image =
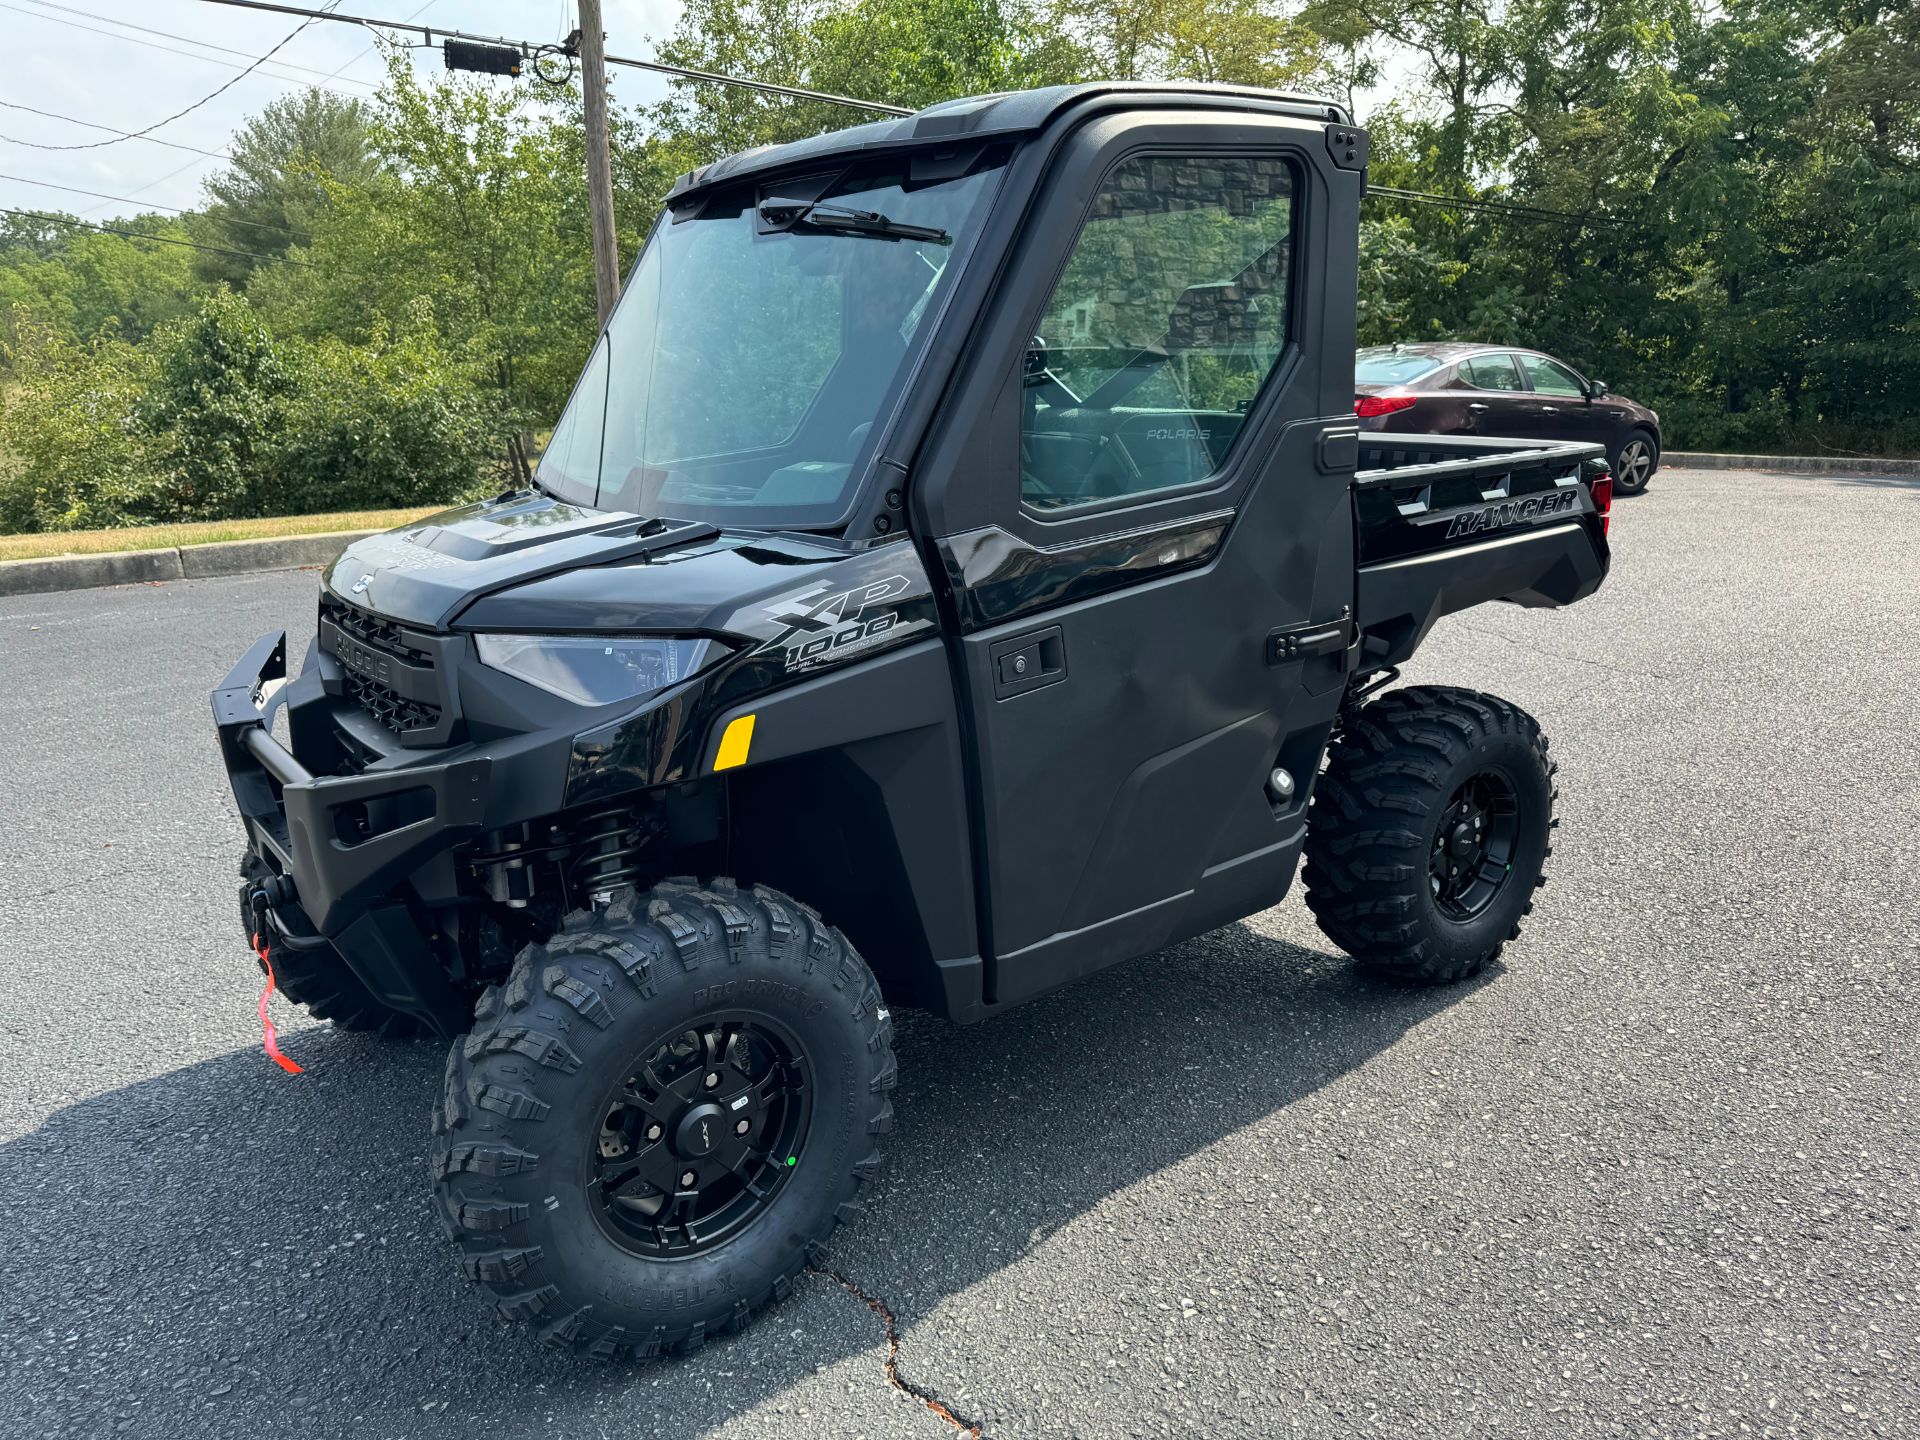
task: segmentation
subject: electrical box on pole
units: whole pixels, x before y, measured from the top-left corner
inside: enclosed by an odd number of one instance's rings
[[[523,56],[520,50],[510,47],[448,39],[442,43],[446,68],[450,71],[468,71],[485,74],[518,77],[522,74]]]

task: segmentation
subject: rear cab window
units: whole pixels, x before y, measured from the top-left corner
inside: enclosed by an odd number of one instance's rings
[[[1430,356],[1387,350],[1362,351],[1355,356],[1355,383],[1366,385],[1389,385],[1406,384],[1425,377],[1440,367],[1438,362]]]

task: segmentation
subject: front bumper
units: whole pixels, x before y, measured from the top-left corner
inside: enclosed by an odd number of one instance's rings
[[[337,937],[435,855],[478,834],[488,814],[495,762],[483,754],[345,776],[315,776],[271,734],[274,715],[287,698],[286,632],[280,630],[257,639],[210,697],[224,763],[252,850],[292,880],[307,918],[322,935]]]

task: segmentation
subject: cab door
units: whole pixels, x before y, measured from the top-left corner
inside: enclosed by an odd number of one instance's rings
[[[922,515],[950,588],[957,678],[972,732],[974,825],[988,1005],[1009,1002],[1276,903],[1288,887],[1303,839],[1306,799],[1346,676],[1354,578],[1349,484],[1353,460],[1354,242],[1360,175],[1329,163],[1328,126],[1310,120],[1136,110],[1086,124],[1059,150],[1005,274],[1019,276],[989,308],[981,343],[943,418],[947,443],[932,446]]]

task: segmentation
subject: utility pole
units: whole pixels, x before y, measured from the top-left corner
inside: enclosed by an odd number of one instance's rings
[[[618,297],[620,284],[612,189],[604,25],[600,0],[578,0],[588,188],[599,318],[604,327]]]

